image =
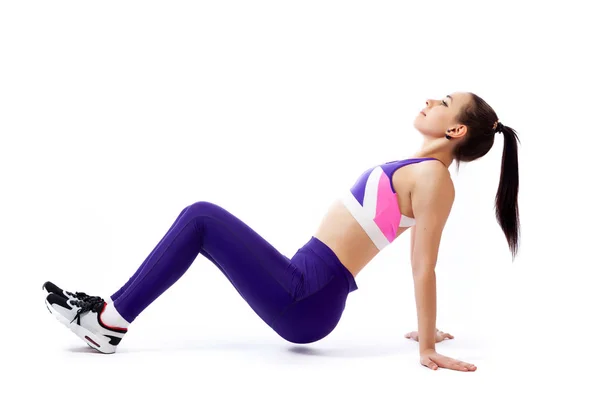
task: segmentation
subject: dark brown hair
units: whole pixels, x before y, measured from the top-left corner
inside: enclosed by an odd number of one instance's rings
[[[501,123],[495,131],[493,128],[498,116],[491,106],[480,97],[469,92],[473,99],[460,111],[457,117],[457,123],[468,126],[466,138],[455,148],[454,155],[458,171],[461,162],[468,162],[478,159],[490,151],[499,130],[503,134],[504,144],[500,178],[495,200],[496,218],[505,235],[514,261],[519,248],[520,226],[518,201],[519,177],[517,141],[520,141],[515,130]]]

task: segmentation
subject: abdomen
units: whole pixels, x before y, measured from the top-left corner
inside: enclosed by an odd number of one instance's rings
[[[330,247],[344,265],[354,276],[380,252],[375,245],[363,229],[346,208],[341,201],[337,200],[331,206],[323,218],[314,236]]]

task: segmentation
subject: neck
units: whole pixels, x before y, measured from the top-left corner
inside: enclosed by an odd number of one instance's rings
[[[451,164],[453,162],[452,149],[448,140],[444,137],[445,138],[434,138],[436,139],[425,138],[420,150],[415,153],[413,157],[420,158],[435,158],[440,161],[448,168]]]

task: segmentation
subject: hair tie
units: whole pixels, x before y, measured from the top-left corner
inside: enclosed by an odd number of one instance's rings
[[[493,127],[492,129],[495,134],[495,132],[499,133],[503,133],[504,127],[504,126],[499,120],[495,122]]]

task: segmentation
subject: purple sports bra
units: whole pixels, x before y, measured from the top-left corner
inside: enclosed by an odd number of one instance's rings
[[[428,160],[437,160],[429,157],[427,158],[413,158],[389,162],[369,168],[361,174],[349,191],[345,192],[340,199],[380,251],[395,240],[398,228],[412,226],[416,223],[415,219],[405,216],[401,212],[392,182],[393,173],[403,166]]]

